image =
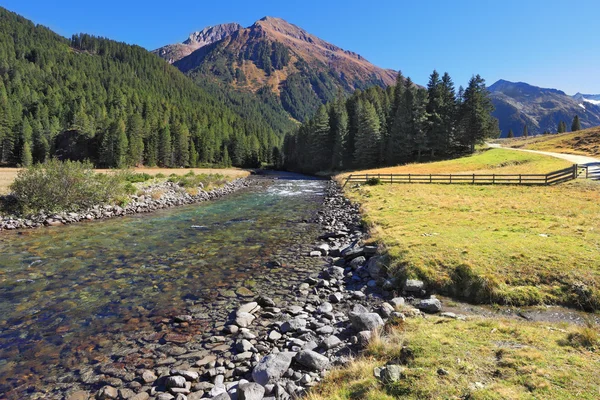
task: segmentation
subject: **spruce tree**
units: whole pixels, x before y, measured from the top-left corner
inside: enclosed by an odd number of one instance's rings
[[[429,147],[433,158],[436,154],[440,154],[447,150],[447,145],[446,141],[447,137],[445,130],[445,126],[443,118],[443,110],[444,104],[442,83],[438,73],[435,69],[430,76],[427,88],[427,104],[426,108],[427,116],[426,139],[425,145]]]
[[[454,84],[449,74],[446,72],[442,77],[441,89],[442,105],[440,112],[444,133],[444,140],[443,155],[451,155],[453,152],[453,148],[455,145],[455,137],[457,113],[457,102]]]
[[[573,119],[571,127],[571,131],[574,132],[581,130],[581,126],[579,116],[577,115],[575,115],[574,119]]]
[[[332,131],[334,140],[333,143],[333,150],[331,166],[332,170],[342,170],[344,167],[344,159],[346,158],[348,129],[348,114],[343,99],[340,97],[334,104],[331,110],[330,117],[330,127]]]
[[[198,165],[198,153],[197,153],[195,145],[194,140],[190,140],[190,146],[189,151],[190,157],[190,161],[189,163],[191,167],[197,167]]]
[[[557,133],[565,133],[566,131],[566,123],[564,121],[560,121],[558,125]]]
[[[141,165],[143,162],[144,147],[143,132],[144,123],[141,116],[137,113],[133,113],[128,120],[127,132],[128,134],[128,149],[127,164],[132,166]]]
[[[364,102],[358,111],[359,113],[359,128],[356,137],[355,151],[354,155],[357,167],[366,168],[376,167],[379,163],[380,122],[374,106],[369,102]]]
[[[165,124],[160,130],[159,134],[158,157],[158,162],[160,166],[164,167],[168,167],[172,166],[172,160],[171,139],[170,128],[168,124]]]
[[[475,75],[469,82],[467,89],[462,94],[459,89],[459,101],[461,102],[460,121],[460,141],[461,147],[473,153],[475,149],[475,145],[483,143],[486,138],[497,137],[499,132],[497,125],[497,120],[490,115],[494,108],[489,96],[489,92],[486,87],[484,79],[479,75]]]
[[[325,106],[321,106],[312,122],[309,154],[312,161],[311,163],[313,171],[319,171],[327,169],[331,163],[331,146],[329,149],[325,146],[329,140],[330,127],[329,124],[329,118]]]
[[[509,129],[509,131],[507,135],[507,138],[514,138],[514,133],[512,129]]]
[[[522,132],[522,137],[523,137],[527,138],[528,136],[528,129],[527,125],[524,125],[523,134]]]
[[[30,141],[25,141],[23,145],[21,161],[21,166],[26,167],[32,166],[33,160],[31,148],[31,144]]]

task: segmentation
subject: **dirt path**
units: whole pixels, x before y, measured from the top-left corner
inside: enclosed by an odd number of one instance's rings
[[[500,148],[510,150],[521,151],[533,153],[550,156],[566,160],[575,164],[584,165],[588,166],[588,178],[596,180],[600,180],[600,159],[592,157],[586,156],[552,152],[523,149],[518,148],[504,147],[499,144],[488,143],[489,146],[493,148]]]

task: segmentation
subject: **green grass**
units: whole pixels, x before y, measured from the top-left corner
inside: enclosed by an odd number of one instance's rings
[[[353,172],[352,173],[386,174],[395,173],[401,174],[408,173],[422,174],[439,173],[462,173],[467,174],[472,173],[517,174],[522,173],[541,174],[570,167],[572,163],[555,158],[524,152],[519,152],[503,149],[483,149],[473,155],[457,159],[430,163],[412,164]],[[351,173],[345,173],[338,176],[345,177]]]
[[[374,186],[346,187],[347,196],[362,204],[365,221],[371,228],[372,239],[382,244],[388,250],[390,271],[401,278],[413,277],[424,280],[430,287],[440,292],[476,302],[522,305],[552,303],[573,305],[587,309],[600,309],[600,184],[589,181],[576,181],[551,187],[446,185],[386,184]],[[557,166],[552,158],[534,155],[539,161],[529,161],[529,166],[539,170]],[[473,167],[475,156],[443,163],[447,165],[459,165],[464,169]],[[503,151],[504,163],[520,160],[523,154],[511,151]]]
[[[408,319],[398,326],[392,327],[381,337],[376,336],[369,345],[364,355],[345,368],[332,371],[323,382],[307,396],[307,400],[338,399],[463,399],[597,399],[600,394],[600,382],[596,379],[600,362],[597,337],[598,327],[569,327],[559,324],[537,323],[512,320],[494,320],[475,317],[466,321],[452,320],[436,317]],[[373,377],[373,368],[395,362],[405,358],[405,377],[396,383],[386,385]],[[578,339],[582,336],[596,338],[590,347],[582,345]],[[402,347],[406,347],[415,355],[413,359],[401,357]],[[447,375],[438,374],[440,367],[446,371]]]

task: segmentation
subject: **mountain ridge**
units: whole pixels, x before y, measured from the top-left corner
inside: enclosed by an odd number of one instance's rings
[[[583,128],[600,125],[600,101],[596,102],[591,96],[586,100],[585,95],[578,94],[573,97],[558,89],[537,87],[524,82],[512,82],[501,79],[487,88],[491,94],[492,101],[496,109],[493,114],[499,121],[502,137],[506,136],[511,129],[515,136],[519,136],[526,125],[530,134],[534,135],[546,132],[557,132],[559,122],[565,122],[569,127],[575,115],[579,116]]]

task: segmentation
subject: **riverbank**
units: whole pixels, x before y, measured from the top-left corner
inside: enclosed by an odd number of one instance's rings
[[[54,213],[50,214],[42,213],[26,217],[8,216],[0,216],[0,231],[5,230],[30,229],[45,226],[59,226],[78,222],[112,218],[151,212],[172,207],[194,204],[220,198],[250,185],[249,181],[245,178],[238,178],[219,187],[206,191],[201,185],[192,192],[174,182],[162,182],[140,188],[140,193],[130,196],[126,205],[120,206],[115,204],[109,205],[98,205],[83,211]]]

